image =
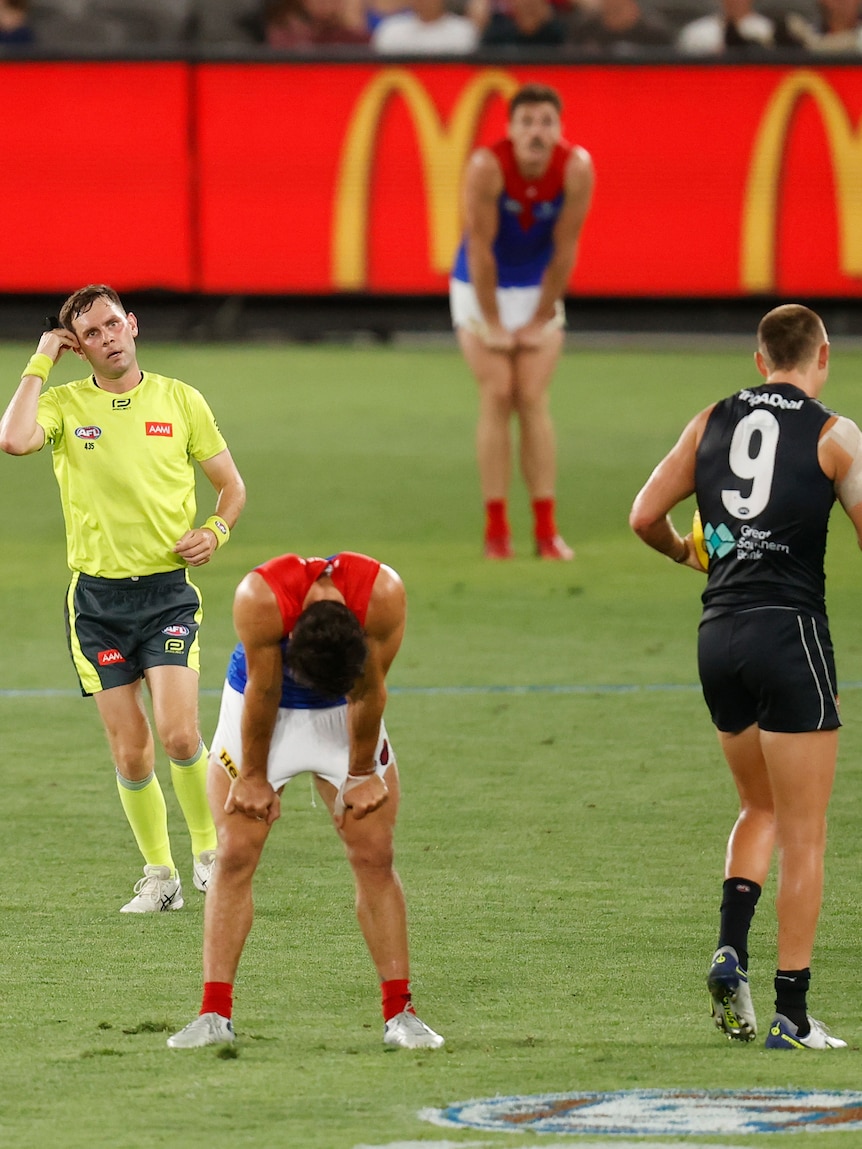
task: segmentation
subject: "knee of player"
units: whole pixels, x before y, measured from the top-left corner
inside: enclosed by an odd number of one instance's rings
[[[111,748],[115,768],[117,773],[121,778],[131,781],[139,782],[149,777],[153,772],[153,751],[151,745],[140,746],[134,743],[118,743],[114,741]]]
[[[164,751],[171,760],[178,763],[189,763],[198,757],[202,748],[200,733],[193,728],[179,728],[166,730],[160,729],[159,735]]]
[[[357,875],[387,875],[392,872],[394,863],[394,848],[391,838],[372,841],[366,841],[353,845],[347,844],[347,854],[351,867]]]
[[[549,409],[548,395],[546,391],[537,392],[533,389],[521,387],[516,390],[514,398],[514,405],[519,415],[527,417],[544,416]]]
[[[496,382],[485,386],[482,398],[484,409],[499,414],[508,415],[515,409],[515,392],[511,383]]]
[[[227,879],[249,877],[255,872],[260,855],[260,849],[256,842],[252,841],[245,824],[238,821],[234,824],[229,818],[227,823],[219,826],[217,854],[219,875],[224,875]],[[233,814],[234,819],[245,819],[245,815]]]
[[[756,821],[767,826],[774,826],[775,820],[775,809],[771,794],[747,795],[740,799],[740,820],[747,821]]]

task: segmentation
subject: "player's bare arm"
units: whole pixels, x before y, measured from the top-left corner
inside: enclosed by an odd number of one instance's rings
[[[406,622],[406,596],[401,578],[389,566],[382,565],[375,581],[366,617],[366,638],[368,653],[363,673],[348,696],[347,720],[350,749],[347,784],[343,789],[343,803],[359,819],[376,809],[386,801],[388,790],[382,777],[375,773],[374,756],[387,697],[385,680],[390,667],[401,646]],[[344,821],[336,816],[337,826]],[[368,781],[356,782],[365,777]]]
[[[201,467],[217,494],[215,515],[226,524],[229,530],[233,528],[245,504],[246,494],[245,485],[227,448],[218,454],[201,463]],[[186,532],[173,549],[189,566],[201,566],[208,562],[223,540],[216,533],[217,527],[205,525]]]
[[[40,451],[45,442],[45,431],[36,421],[39,397],[44,381],[40,375],[25,373],[0,422],[0,449],[11,455],[24,455]],[[45,355],[54,366],[68,350],[80,351],[76,336],[62,328],[58,328],[43,332],[36,349],[35,355]]]
[[[554,328],[556,302],[564,296],[575,262],[578,241],[591,204],[595,180],[593,164],[590,155],[585,149],[575,146],[566,164],[564,203],[554,229],[553,254],[543,276],[539,300],[533,319],[514,334],[519,347],[530,348],[540,346]]]
[[[500,323],[496,297],[497,281],[497,269],[493,246],[499,227],[499,198],[504,186],[502,170],[498,160],[489,149],[482,148],[473,154],[468,164],[464,182],[463,207],[466,249],[470,277],[485,323],[478,335],[490,350],[509,351],[514,345],[513,337]]]
[[[271,740],[277,717],[282,690],[283,662],[281,643],[283,632],[282,618],[273,592],[261,575],[253,571],[239,583],[234,600],[234,627],[246,653],[247,674],[242,723],[242,767],[237,777],[232,780],[225,806],[225,813],[238,813],[272,824],[280,815],[280,800],[267,778],[267,767]]]
[[[657,466],[635,499],[629,518],[630,525],[637,535],[648,545],[682,565],[686,565],[702,574],[703,570],[695,552],[691,533],[680,537],[670,518],[670,511],[680,502],[694,493],[696,451],[713,407],[709,407],[697,415],[688,423],[674,447]]]
[[[862,431],[854,421],[844,416],[836,416],[825,425],[818,443],[818,457],[822,470],[833,482],[837,498],[853,524],[857,534],[858,543],[862,548]]]

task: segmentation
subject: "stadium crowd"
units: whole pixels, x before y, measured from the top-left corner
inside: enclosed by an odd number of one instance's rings
[[[71,54],[157,50],[182,52],[190,49],[247,50],[256,46],[282,52],[349,51],[397,55],[468,55],[475,52],[533,48],[558,52],[565,58],[586,55],[632,56],[658,50],[699,57],[784,51],[818,54],[862,53],[862,0],[0,0],[0,54],[52,53]]]

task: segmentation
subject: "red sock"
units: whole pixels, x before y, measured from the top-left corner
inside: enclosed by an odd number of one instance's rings
[[[536,538],[552,538],[558,533],[555,520],[555,498],[532,499],[532,506],[534,518],[534,534]]]
[[[507,499],[490,499],[485,502],[485,509],[486,519],[485,534],[486,538],[508,537],[511,533],[507,515]]]
[[[213,982],[204,982],[203,996],[200,1014],[214,1012],[228,1019],[232,1018],[232,1009],[233,987],[231,983]]]
[[[382,997],[382,1005],[384,1021],[388,1021],[393,1017],[405,1010],[409,1012],[414,1012],[411,1000],[410,984],[408,979],[392,979],[381,983]]]

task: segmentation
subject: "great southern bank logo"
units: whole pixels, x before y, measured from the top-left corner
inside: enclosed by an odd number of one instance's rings
[[[733,550],[736,545],[736,540],[730,530],[723,522],[715,526],[708,522],[703,527],[704,543],[709,558],[722,558]]]

